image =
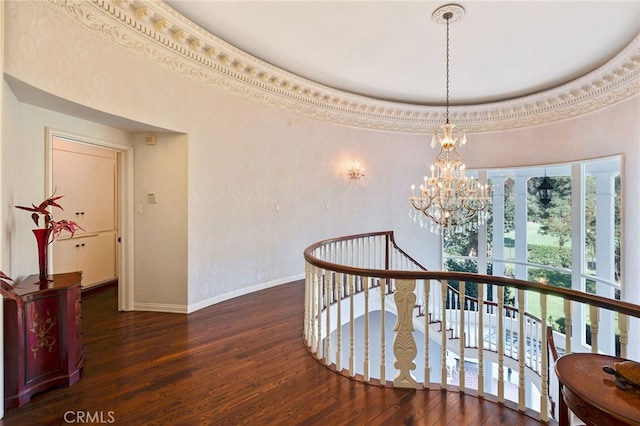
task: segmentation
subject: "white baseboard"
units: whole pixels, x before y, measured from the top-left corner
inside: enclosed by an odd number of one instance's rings
[[[203,300],[190,305],[169,304],[157,303],[134,302],[133,311],[145,311],[188,314],[227,300],[245,295],[262,290],[280,285],[304,279],[305,274],[300,274],[292,276],[278,279],[244,288],[220,295]]]
[[[227,293],[209,298],[192,304],[187,307],[187,313],[191,313],[207,307],[227,300],[245,295],[262,290],[295,281],[301,280],[305,278],[305,273],[282,278],[240,289]]]
[[[170,304],[156,303],[134,302],[133,311],[150,311],[154,312],[175,313],[185,314],[188,313],[188,308],[186,305]]]

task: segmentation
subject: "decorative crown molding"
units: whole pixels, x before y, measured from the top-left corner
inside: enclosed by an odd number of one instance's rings
[[[59,14],[79,23],[89,30],[145,59],[187,77],[257,102],[293,112],[304,116],[351,126],[390,131],[415,132],[428,132],[445,120],[440,106],[420,106],[380,100],[353,94],[328,87],[300,77],[258,59],[214,36],[181,15],[160,0],[47,0],[47,4]],[[640,94],[640,34],[617,55],[603,66],[571,82],[543,92],[507,101],[474,105],[450,107],[450,119],[468,132],[489,132],[539,125],[587,114]]]

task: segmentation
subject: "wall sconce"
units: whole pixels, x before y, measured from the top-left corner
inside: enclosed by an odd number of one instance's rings
[[[354,180],[358,180],[364,177],[364,168],[357,162],[352,162],[349,167],[348,172],[348,176],[349,178]]]

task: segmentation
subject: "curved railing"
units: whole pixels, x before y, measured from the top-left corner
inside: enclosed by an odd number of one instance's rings
[[[392,230],[334,238],[313,244],[303,252],[306,261],[304,339],[309,351],[319,360],[342,374],[373,384],[421,389],[439,385],[443,389],[457,381],[458,391],[474,389],[478,396],[493,395],[500,404],[511,398],[520,411],[536,414],[541,421],[548,421],[551,413],[549,400],[557,400],[548,347],[547,301],[550,296],[563,299],[566,334],[552,338],[564,352],[571,352],[572,342],[582,342],[582,331],[573,330],[574,316],[582,312],[582,306],[588,312],[591,338],[590,351],[598,352],[600,310],[608,310],[617,313],[621,357],[627,357],[629,316],[640,317],[640,306],[554,286],[503,277],[457,272],[428,271],[396,245]],[[538,319],[525,311],[525,292],[539,293],[541,315]],[[516,306],[504,305],[505,288],[515,289]],[[491,285],[494,300],[486,300]],[[453,289],[447,282],[457,282],[458,290]],[[469,297],[472,289],[478,297]]]

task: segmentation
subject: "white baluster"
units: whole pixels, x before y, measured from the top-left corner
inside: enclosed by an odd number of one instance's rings
[[[385,295],[386,281],[388,279],[384,279],[379,281],[381,304],[381,331],[380,329],[381,337],[381,344],[380,351],[381,355],[380,372],[380,382],[383,386],[386,381],[386,359],[385,355],[386,347],[385,337],[386,339],[385,330],[386,326],[385,315],[385,301],[386,293]]]
[[[441,320],[441,389],[446,389],[447,383],[447,374],[446,361],[447,345],[446,326],[447,328],[446,313],[446,296],[448,292],[447,280],[441,280],[441,307],[442,311]]]
[[[311,270],[312,266],[309,262],[305,262],[304,269],[304,326],[304,340],[306,345],[309,346],[309,296],[311,285]]]
[[[344,274],[338,272],[337,277],[338,292],[337,315],[337,329],[336,360],[336,371],[341,371],[342,343],[342,324],[341,320],[342,302],[343,275]]]
[[[537,361],[538,369],[541,369],[542,362],[543,348],[542,344],[543,340],[543,335],[547,337],[547,330],[542,328],[542,324],[538,322],[536,330],[537,356]],[[547,322],[547,327],[551,327],[550,323]],[[548,347],[546,351],[548,353]],[[538,370],[539,372],[542,370]],[[548,302],[548,297],[547,300]]]
[[[599,310],[597,307],[589,305],[589,310],[591,330],[591,353],[598,353],[598,343],[599,321]]]
[[[627,358],[628,339],[629,333],[629,317],[624,314],[618,314],[618,325],[620,333],[620,357]]]
[[[430,322],[435,322],[440,320],[439,307],[439,300],[438,295],[439,295],[438,291],[440,286],[430,284],[430,291],[434,293],[430,296],[431,303],[431,307],[430,311],[431,315]]]
[[[459,388],[460,392],[464,393],[465,389],[465,360],[464,356],[465,352],[465,338],[464,334],[465,324],[465,312],[464,308],[465,290],[465,281],[459,281],[459,291],[460,295],[459,300],[460,300],[459,317],[460,324],[459,328],[461,331],[462,335],[459,340],[459,362],[460,364],[458,369],[459,375]]]
[[[364,297],[365,305],[364,312],[365,316],[364,331],[364,362],[363,371],[364,381],[367,382],[370,380],[369,362],[369,290],[372,277],[366,277],[364,288]]]
[[[317,311],[316,316],[318,323],[317,332],[318,334],[316,338],[318,339],[316,346],[317,350],[316,354],[316,358],[320,359],[323,355],[319,353],[322,349],[322,303],[323,299],[322,294],[322,272],[318,270],[318,285],[316,286],[318,290],[318,296],[316,306]]]
[[[424,376],[423,383],[425,388],[428,389],[430,388],[430,370],[429,347],[429,315],[430,313],[428,309],[429,306],[430,280],[423,280],[423,289],[424,323]]]
[[[347,254],[346,256],[347,260],[347,265],[351,266],[355,266],[353,264],[353,255],[354,251],[353,246],[353,241],[349,239],[346,243],[347,247],[346,246]]]
[[[527,328],[526,337],[528,337],[530,341],[529,352],[528,354],[525,354],[526,358],[526,364],[535,371],[539,370],[533,362],[534,356],[534,345],[538,344],[534,337],[534,322],[529,317],[526,326]]]
[[[459,315],[460,314],[456,315],[456,310],[460,304],[460,299],[459,294],[452,290],[452,306],[450,303],[450,311],[451,325],[453,329],[454,338],[460,338],[460,330]]]
[[[497,332],[496,327],[497,323],[494,320],[494,315],[495,311],[493,305],[488,305],[488,321],[487,334],[489,337],[489,350],[493,350],[492,345],[491,336],[495,334],[497,340]],[[493,286],[492,285],[494,293],[494,299],[497,292],[497,287]],[[497,351],[497,345],[496,348]]]
[[[518,366],[519,370],[518,399],[518,409],[521,411],[525,411],[525,354],[526,339],[524,325],[525,318],[524,314],[525,308],[525,304],[524,289],[518,289],[518,320],[519,324],[518,341]],[[531,341],[532,345],[535,342]]]
[[[317,338],[316,334],[317,314],[316,310],[317,308],[316,298],[317,292],[317,267],[312,267],[312,274],[310,286],[310,300],[309,298],[310,306],[310,317],[311,349],[312,353],[317,353]]]
[[[325,349],[324,356],[326,365],[330,365],[331,361],[330,358],[330,315],[331,311],[330,306],[330,292],[332,287],[331,282],[332,275],[331,271],[325,270],[324,278],[325,288],[325,324],[325,328],[326,332],[325,337]]]
[[[470,299],[468,301],[463,299],[466,307],[465,311],[466,319],[465,324],[466,326],[464,335],[465,337],[465,346],[470,347],[476,347],[478,346],[473,344],[472,339],[474,337],[474,333],[471,332],[472,320],[472,314],[475,321],[472,323],[477,325],[477,314],[475,302]]]
[[[548,401],[549,397],[548,390],[548,375],[549,371],[548,358],[548,346],[546,330],[547,326],[547,294],[540,293],[541,320],[541,340],[542,344],[541,357],[542,361],[541,366],[541,388],[540,413],[541,421],[547,423],[548,421]]]
[[[504,317],[505,313],[504,308],[504,286],[498,286],[498,298],[497,323],[498,327],[497,334],[498,369],[498,403],[504,403],[504,374],[503,370],[504,360],[504,348],[505,344],[504,339],[505,335],[504,322]]]
[[[572,329],[573,304],[571,300],[565,299],[564,302],[564,307],[565,329],[565,354],[571,353]]]
[[[478,358],[478,387],[477,391],[480,398],[484,397],[484,290],[485,284],[478,283],[478,309],[479,313],[478,318],[477,336]]]
[[[370,238],[366,237],[362,239],[362,260],[361,267],[364,268],[368,268],[369,266],[369,258],[370,254],[369,245],[369,239]]]
[[[355,346],[354,335],[354,276],[349,274],[349,281],[350,303],[350,342],[349,365],[349,373],[351,377],[355,376],[355,353],[354,346]]]
[[[542,328],[542,324],[538,323],[536,327],[535,333],[536,341],[535,339],[536,344],[535,348],[536,360],[536,365],[540,365],[540,370],[541,368],[541,363],[542,361],[541,356],[542,346],[537,343],[542,341],[542,335],[547,333]]]

